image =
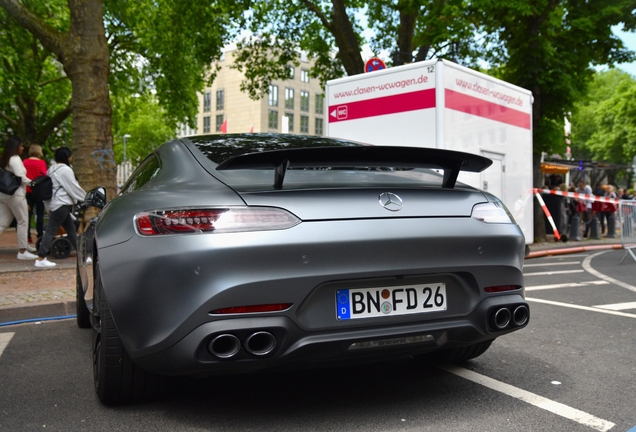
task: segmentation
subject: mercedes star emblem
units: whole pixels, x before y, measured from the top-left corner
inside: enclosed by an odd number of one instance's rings
[[[402,199],[394,193],[385,192],[379,195],[379,203],[386,209],[390,211],[396,212],[401,210],[403,205]]]

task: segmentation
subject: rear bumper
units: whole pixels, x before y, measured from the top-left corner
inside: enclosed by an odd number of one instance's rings
[[[279,316],[229,319],[206,323],[198,327],[177,343],[162,351],[135,358],[135,362],[145,370],[159,374],[202,376],[305,367],[336,364],[341,365],[395,357],[422,354],[440,349],[466,346],[490,340],[525,327],[529,320],[529,307],[520,294],[508,294],[485,299],[471,313],[464,317],[380,327],[334,330],[314,332],[301,329],[289,317]],[[236,352],[226,359],[213,355],[210,343],[222,334],[235,336],[238,344]],[[521,306],[527,313],[523,322],[511,322],[500,329],[496,328],[493,318],[494,314],[504,308],[512,312]],[[264,332],[272,336],[274,343],[271,351],[264,354],[254,354],[249,346],[249,336],[259,332]]]

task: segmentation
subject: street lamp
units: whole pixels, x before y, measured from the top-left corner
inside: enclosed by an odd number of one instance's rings
[[[128,134],[124,134],[123,137],[124,142],[123,151],[123,183],[125,183],[127,178],[127,174],[126,161],[127,157],[126,150],[127,139],[131,137],[132,136]]]

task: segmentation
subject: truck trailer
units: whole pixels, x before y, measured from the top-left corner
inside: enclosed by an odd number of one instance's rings
[[[491,193],[503,201],[523,231],[527,245],[533,242],[532,106],[532,95],[530,91],[446,60],[434,59],[421,62],[328,81],[325,89],[327,113],[326,132],[328,136],[380,145],[408,146],[447,149],[482,155],[493,160],[493,165],[481,173],[461,172],[458,181]]]

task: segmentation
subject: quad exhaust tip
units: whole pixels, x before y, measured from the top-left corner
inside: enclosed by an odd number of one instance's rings
[[[210,352],[214,355],[219,358],[226,359],[232,357],[238,353],[241,345],[239,339],[235,336],[231,334],[221,334],[212,339],[209,343],[208,347]]]
[[[221,334],[214,337],[208,344],[208,349],[211,354],[221,359],[230,359],[239,353],[242,346],[247,353],[256,356],[264,356],[272,352],[276,346],[276,339],[274,335],[266,331],[257,331],[246,337],[242,344],[239,338],[232,334]]]
[[[244,346],[247,352],[253,355],[258,356],[263,356],[268,354],[273,351],[276,345],[276,339],[271,333],[263,331],[259,331],[248,336],[245,341]]]
[[[511,313],[507,308],[503,307],[496,310],[493,314],[491,319],[493,327],[500,330],[506,328],[510,324],[511,318]]]
[[[526,324],[528,320],[529,316],[529,312],[528,308],[524,305],[520,305],[514,309],[512,316],[513,323],[517,326],[521,326]]]
[[[517,327],[525,325],[529,319],[529,308],[525,305],[519,305],[517,306],[511,306],[510,308],[504,307],[500,307],[494,310],[490,316],[490,323],[491,327],[497,330],[502,330],[508,327]]]

